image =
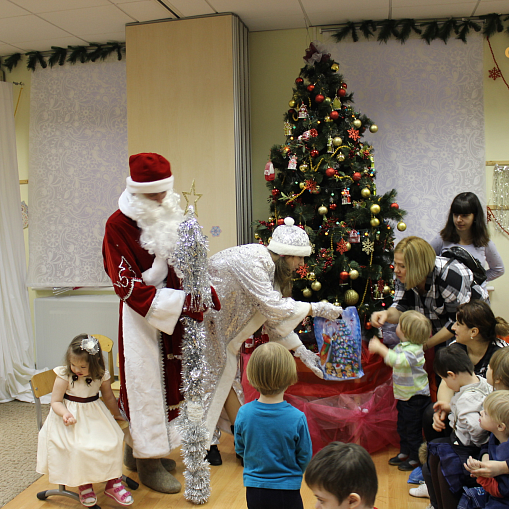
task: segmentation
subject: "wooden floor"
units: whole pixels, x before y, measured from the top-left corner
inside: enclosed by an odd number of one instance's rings
[[[220,449],[224,465],[217,467],[211,467],[211,495],[206,507],[210,509],[246,509],[245,492],[242,480],[242,468],[234,453],[232,436],[223,434]],[[398,452],[392,447],[373,455],[378,474],[379,488],[375,506],[379,509],[424,509],[429,503],[429,499],[415,498],[408,495],[408,490],[412,485],[407,484],[408,474],[388,465],[388,459]],[[58,496],[49,498],[45,501],[38,500],[36,496],[37,492],[56,487],[49,484],[47,476],[43,476],[14,499],[5,505],[3,509],[44,509],[77,508],[84,507],[69,498]],[[143,509],[175,509],[196,507],[191,503],[186,501],[182,492],[174,495],[167,495],[155,492],[140,485],[139,489],[132,492],[135,501],[131,507]],[[94,485],[98,498],[98,503],[102,509],[122,507],[103,494],[103,485]],[[303,482],[301,491],[305,509],[314,508],[315,500],[312,493]],[[183,485],[183,465],[178,450],[170,456],[177,461],[176,476]],[[130,476],[137,481],[137,473],[125,470],[125,474]]]

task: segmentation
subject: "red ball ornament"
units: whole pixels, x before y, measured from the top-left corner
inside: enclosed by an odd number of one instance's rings
[[[366,330],[370,330],[372,327],[372,326],[371,322],[367,321],[369,322],[366,322],[365,327]]]
[[[277,196],[280,194],[280,190],[278,189],[272,189],[271,194],[272,192],[272,196],[276,197]]]
[[[347,88],[347,84],[343,82],[341,86],[342,88],[346,90]]]
[[[355,172],[352,177],[355,182],[361,181],[360,180],[362,176],[361,173],[357,172]]]
[[[315,98],[315,102],[320,103],[322,103],[323,102],[325,98],[322,94],[317,94]]]
[[[329,209],[332,210],[336,210],[337,206],[337,204],[336,203],[332,203],[329,205]]]
[[[319,151],[315,149],[312,149],[310,153],[312,157],[317,157],[319,155]]]
[[[341,281],[347,281],[349,277],[349,273],[345,271],[342,271],[339,276]]]
[[[310,92],[314,92],[313,91],[315,87],[315,86],[311,84],[307,86],[307,90]]]
[[[284,220],[285,219],[281,218],[277,220],[277,224],[280,225],[284,224]]]
[[[335,169],[329,167],[329,168],[326,169],[325,173],[327,177],[332,177],[334,176],[336,172]]]
[[[399,209],[399,205],[395,202],[393,203],[391,203],[390,207],[397,210]]]
[[[331,119],[336,120],[339,118],[339,112],[335,110],[334,110],[329,114],[331,115],[329,115]]]
[[[303,78],[299,77],[297,78],[296,78],[295,82],[296,84],[300,84],[303,83],[304,79],[303,81]]]
[[[342,88],[341,88],[337,91],[337,95],[340,97],[345,97],[346,95],[346,90]]]

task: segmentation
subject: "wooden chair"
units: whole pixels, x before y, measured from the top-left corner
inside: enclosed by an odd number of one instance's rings
[[[117,380],[115,380],[114,370],[113,353],[113,341],[106,336],[97,334],[92,335],[97,338],[101,347],[102,351],[108,353],[108,370],[111,376],[111,383],[112,389],[116,398],[120,397],[119,396],[120,388],[120,382]],[[117,357],[117,362],[116,364],[118,368],[118,354]]]
[[[30,381],[35,404],[36,412],[37,424],[39,431],[43,426],[42,416],[42,410],[40,398],[52,392],[56,375],[53,370],[47,370],[33,376]],[[67,490],[65,485],[59,485],[58,489],[52,489],[39,492],[36,497],[40,500],[45,500],[49,497],[55,495],[59,495],[67,497],[79,502],[79,497],[78,493]],[[100,343],[103,350],[108,352],[109,356],[109,360],[111,364],[113,363],[112,352],[112,348],[113,342],[105,336],[95,335]],[[138,483],[129,477],[122,475],[122,479],[131,490],[135,490],[139,487]],[[104,338],[110,342],[109,351],[103,347]],[[118,422],[119,426],[124,430],[129,424],[125,422]],[[92,509],[100,509],[100,505],[95,504]],[[106,341],[104,344],[107,345]]]

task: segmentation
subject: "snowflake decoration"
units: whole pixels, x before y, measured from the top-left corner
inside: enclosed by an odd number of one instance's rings
[[[494,80],[496,80],[498,78],[502,77],[502,74],[499,68],[497,67],[492,68],[494,69],[489,70],[489,78],[491,78]]]
[[[305,183],[305,189],[306,189],[310,192],[315,192],[317,188],[317,184],[316,181],[312,180],[306,180]]]
[[[348,246],[347,242],[343,239],[341,239],[337,244],[336,251],[340,252],[342,254],[348,250]]]
[[[301,278],[306,278],[308,273],[308,268],[309,268],[307,264],[303,264],[305,265],[301,266],[296,270],[297,274],[299,274]]]
[[[369,255],[370,254],[374,252],[374,242],[369,240],[370,239],[365,239],[362,243],[362,251]]]
[[[357,141],[360,137],[359,131],[353,128],[352,128],[347,131],[349,133],[349,137],[355,141]]]
[[[222,232],[222,231],[219,226],[213,226],[210,231],[211,235],[214,237],[219,237]]]

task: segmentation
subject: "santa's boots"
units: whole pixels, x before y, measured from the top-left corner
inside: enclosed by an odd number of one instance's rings
[[[136,459],[136,465],[139,479],[141,483],[155,491],[163,493],[167,493],[171,494],[180,492],[181,488],[180,482],[164,468],[160,459]]]
[[[133,471],[137,470],[136,462],[136,458],[134,458],[132,448],[126,443],[124,446],[124,464],[129,470]],[[176,463],[173,459],[167,458],[161,458],[160,460],[162,465],[168,472],[173,471],[176,467]]]

